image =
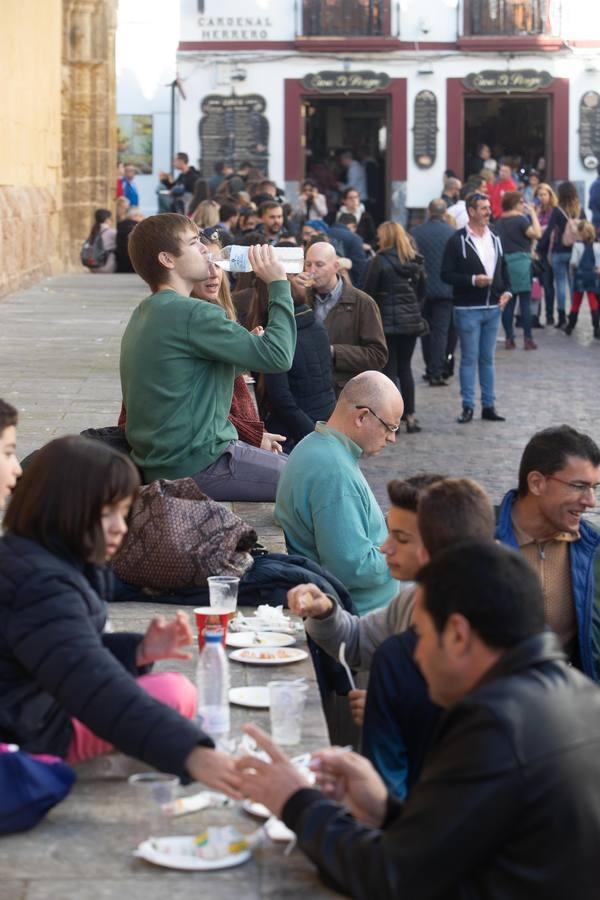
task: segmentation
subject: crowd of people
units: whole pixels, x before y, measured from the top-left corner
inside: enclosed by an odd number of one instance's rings
[[[496,510],[483,487],[461,473],[420,473],[390,481],[387,521],[361,470],[360,460],[395,442],[403,421],[408,434],[419,431],[410,363],[418,337],[425,337],[426,375],[432,388],[447,385],[454,341],[460,341],[461,425],[473,420],[478,375],[484,421],[503,421],[495,406],[494,352],[501,319],[513,348],[515,303],[519,300],[526,349],[532,349],[531,270],[533,240],[555,277],[560,318],[561,255],[576,261],[569,325],[572,333],[583,294],[596,298],[589,285],[588,244],[597,267],[597,248],[568,182],[559,186],[558,205],[545,184],[544,206],[526,202],[501,165],[496,187],[485,177],[463,186],[450,174],[443,194],[429,203],[427,220],[408,233],[399,223],[366,221],[359,184],[349,185],[331,223],[318,184],[304,184],[297,209],[288,212],[271,181],[255,186],[271,196],[246,213],[249,233],[236,235],[243,213],[236,205],[250,172],[222,170],[205,189],[221,199],[217,222],[202,229],[195,218],[211,210],[181,153],[180,177],[164,179],[164,197],[185,207],[140,219],[127,236],[128,259],[151,293],[132,311],[120,348],[122,454],[100,440],[64,436],[41,448],[22,474],[16,453],[18,417],[14,407],[0,399],[0,506],[7,505],[0,542],[0,742],[76,762],[116,750],[233,796],[263,803],[296,833],[299,845],[334,887],[355,897],[502,897],[548,900],[594,894],[600,826],[600,691],[600,534],[583,516],[596,505],[600,484],[600,449],[590,436],[562,424],[535,433],[524,448],[514,485]],[[322,653],[335,659],[343,640],[351,667],[368,675],[368,687],[351,690],[346,714],[362,729],[361,754],[329,748],[313,755],[316,790],[259,728],[246,728],[271,761],[223,753],[196,721],[196,691],[181,674],[150,671],[156,660],[187,659],[192,636],[186,613],[152,619],[144,635],[106,630],[112,563],[128,540],[132,505],[149,484],[190,480],[211,500],[271,500],[289,552],[341,587],[336,595],[313,580],[291,587],[286,600]],[[220,246],[245,239],[252,271],[231,280],[218,263]],[[294,240],[306,243],[304,272],[289,276],[273,248]],[[109,219],[97,215],[91,246],[110,229]],[[257,411],[247,383],[256,382]]]

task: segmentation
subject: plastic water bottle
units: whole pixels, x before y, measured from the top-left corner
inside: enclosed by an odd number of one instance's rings
[[[203,730],[216,740],[229,734],[230,728],[229,687],[229,662],[221,643],[222,631],[205,631],[205,644],[198,661],[196,677],[198,696],[198,721]]]
[[[214,263],[226,271],[237,273],[253,271],[249,258],[249,246],[229,245],[223,247]],[[286,273],[295,274],[302,272],[304,256],[303,247],[273,247],[274,252],[277,259],[283,263]]]

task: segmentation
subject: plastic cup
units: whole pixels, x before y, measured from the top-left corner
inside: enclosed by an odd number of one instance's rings
[[[268,682],[270,709],[270,717],[271,735],[275,743],[285,746],[295,745],[301,741],[303,716],[308,687],[307,683],[300,681],[287,681],[283,680]]]
[[[131,775],[128,779],[128,783],[133,790],[136,815],[138,825],[135,831],[138,844],[149,837],[168,834],[170,818],[169,806],[174,803],[179,782],[178,777],[164,773],[148,772]]]
[[[210,605],[213,609],[232,614],[236,611],[238,598],[239,578],[232,576],[212,576],[207,579],[209,591],[209,597]]]
[[[227,632],[227,626],[232,614],[228,612],[221,612],[212,607],[199,607],[194,609],[194,615],[196,620],[198,644],[199,651],[203,650],[205,643],[205,630],[210,629],[218,628],[222,630],[222,643],[225,647]]]

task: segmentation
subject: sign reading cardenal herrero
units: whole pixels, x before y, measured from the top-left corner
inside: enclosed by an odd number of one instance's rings
[[[363,93],[373,92],[388,87],[391,78],[385,73],[378,73],[371,71],[341,72],[337,71],[322,71],[308,74],[301,80],[304,88],[321,92],[350,93],[358,92]]]
[[[551,85],[555,78],[548,72],[529,69],[507,71],[485,70],[480,72],[468,74],[463,80],[463,84],[468,88],[487,93],[534,92]]]

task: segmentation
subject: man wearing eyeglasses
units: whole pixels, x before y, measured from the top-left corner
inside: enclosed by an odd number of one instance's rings
[[[590,437],[564,424],[537,432],[526,446],[520,464],[518,489],[507,493],[500,508],[496,536],[502,542],[519,549],[540,576],[544,593],[547,622],[558,635],[570,661],[596,681],[600,680],[600,533],[581,517],[595,507],[600,493],[600,449]]]
[[[501,241],[489,228],[491,209],[488,197],[478,192],[467,196],[466,205],[469,222],[450,237],[445,247],[441,270],[441,280],[453,286],[454,322],[461,349],[460,372],[460,385],[463,409],[457,421],[462,425],[473,420],[476,394],[475,378],[478,371],[481,391],[482,419],[496,422],[505,420],[495,409],[495,351],[502,310],[511,297],[509,276]]]
[[[380,547],[386,538],[387,528],[383,514],[359,466],[361,456],[377,454],[395,441],[403,409],[402,397],[393,382],[380,372],[366,371],[347,382],[328,421],[317,423],[315,430],[296,445],[280,478],[276,496],[275,519],[283,530],[289,552],[302,555],[320,564],[345,584],[360,615],[388,604],[399,592],[399,584],[391,575]]]

